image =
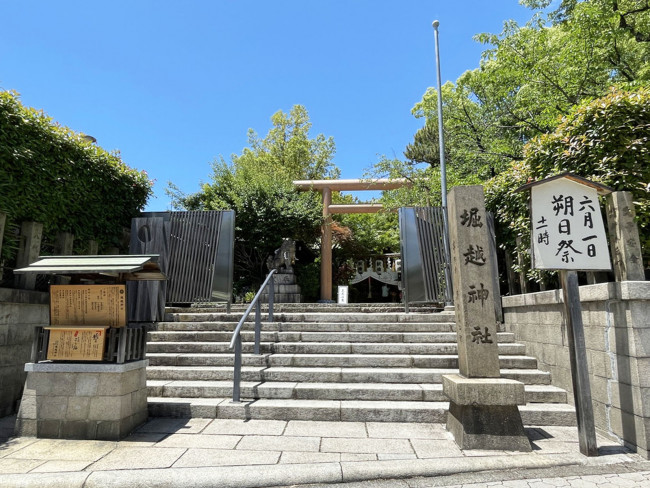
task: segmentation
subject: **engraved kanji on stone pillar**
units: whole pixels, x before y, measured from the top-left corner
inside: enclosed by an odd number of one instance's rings
[[[500,377],[496,332],[496,316],[493,297],[500,290],[493,290],[492,266],[490,262],[489,239],[482,187],[477,186],[453,188],[449,195],[449,221],[452,273],[454,284],[454,302],[455,306],[459,353],[459,369],[461,374],[469,378]]]
[[[449,193],[448,200],[449,232],[460,374],[443,375],[443,390],[450,400],[447,428],[462,449],[496,449],[526,451],[531,450],[517,406],[525,403],[524,384],[518,381],[500,378],[495,305],[494,296],[499,290],[493,288],[495,281],[492,254],[488,252],[490,244],[486,216],[483,190],[482,186],[462,186],[453,188]]]

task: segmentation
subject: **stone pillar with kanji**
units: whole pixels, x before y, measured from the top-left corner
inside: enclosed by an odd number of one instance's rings
[[[443,375],[443,390],[450,401],[447,428],[461,449],[486,449],[520,451],[531,451],[531,446],[525,432],[517,405],[525,404],[524,384],[518,381],[501,378],[500,373],[497,338],[497,324],[493,294],[500,292],[494,288],[492,257],[489,251],[489,239],[483,191],[482,186],[460,186],[452,188],[448,197],[449,230],[459,363],[459,374]]]

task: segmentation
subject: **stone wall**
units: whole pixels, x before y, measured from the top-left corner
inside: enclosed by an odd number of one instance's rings
[[[650,282],[642,281],[613,282],[579,287],[596,428],[600,432],[623,443],[650,459]],[[564,319],[561,289],[536,293],[502,297],[505,329],[514,333],[518,342],[526,344],[527,354],[537,357],[539,368],[551,373],[553,384],[568,391],[571,403],[573,398],[566,325]]]
[[[30,359],[35,326],[49,324],[48,293],[0,288],[0,418],[17,412],[17,404],[21,397],[26,376],[24,366]]]

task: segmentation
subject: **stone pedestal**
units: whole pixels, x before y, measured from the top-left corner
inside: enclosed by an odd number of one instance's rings
[[[297,283],[295,274],[292,272],[279,272],[274,276],[275,288],[274,303],[301,303],[301,292],[300,287]],[[263,304],[268,302],[268,293],[263,293],[261,297]]]
[[[450,401],[447,428],[461,449],[509,450],[514,451],[531,451],[530,443],[525,433],[517,405],[525,404],[525,393],[523,383],[513,380],[498,378],[467,378],[456,374],[443,376],[443,388]]]
[[[148,359],[121,364],[47,363],[27,363],[24,368],[28,373],[21,403],[16,422],[16,435],[46,438],[100,440],[118,440],[127,436],[137,427],[148,419],[147,403],[146,370]]]

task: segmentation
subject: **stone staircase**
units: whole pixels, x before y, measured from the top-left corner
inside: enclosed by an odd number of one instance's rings
[[[242,403],[232,403],[233,354],[229,349],[232,332],[244,310],[235,307],[230,315],[223,309],[168,309],[167,320],[148,334],[148,382],[150,415],[156,417],[244,418],[295,420],[422,422],[445,422],[448,403],[442,391],[442,375],[457,372],[458,364],[454,316],[423,308],[414,309],[407,315],[399,305],[359,305],[277,304],[275,310],[275,322],[262,324],[261,355],[253,355],[253,322],[246,323],[243,332]],[[527,404],[519,407],[525,425],[575,425],[574,408],[566,404],[566,392],[551,385],[550,373],[538,370],[536,359],[525,355],[525,346],[517,343],[512,333],[499,332],[498,337],[502,377],[519,380],[525,384]]]

